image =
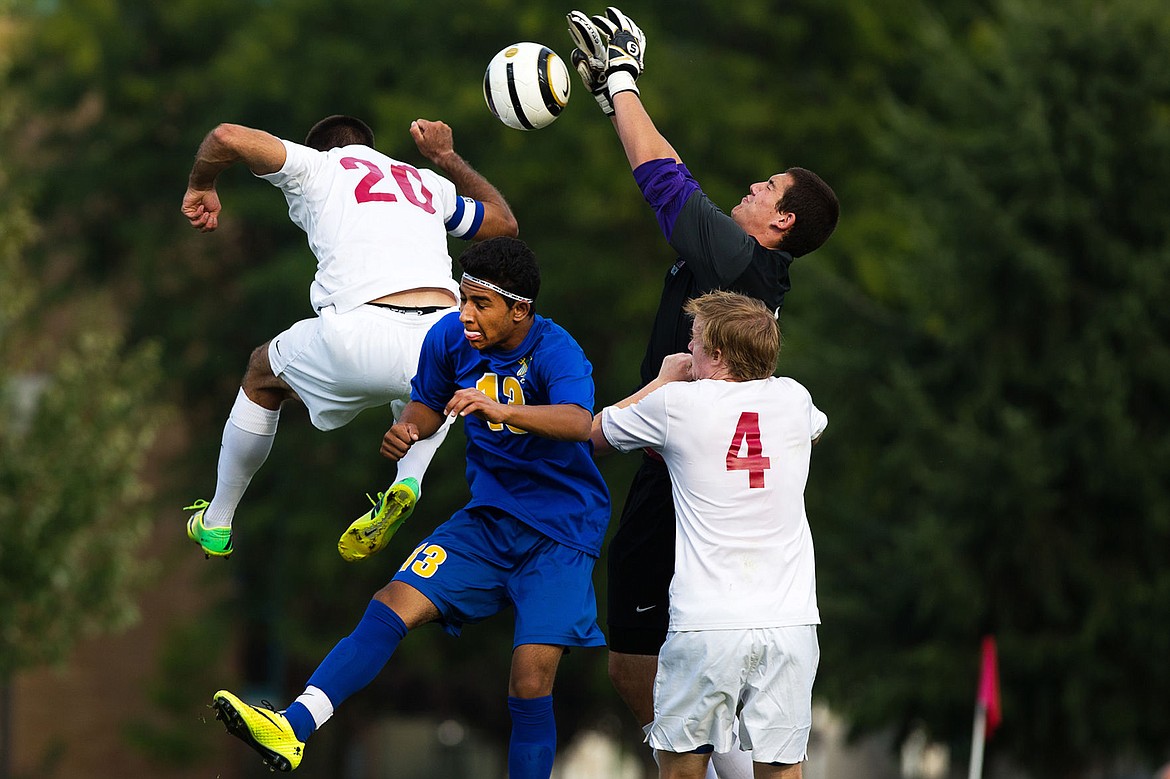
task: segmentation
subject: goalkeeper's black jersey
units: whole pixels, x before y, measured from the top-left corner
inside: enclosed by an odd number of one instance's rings
[[[717,289],[735,292],[762,300],[779,317],[785,294],[790,288],[789,267],[794,258],[786,252],[763,247],[709,200],[700,189],[690,195],[674,222],[670,243],[680,256],[667,274],[647,349],[641,368],[641,379],[643,387],[657,376],[666,355],[687,351],[691,332],[691,318],[682,310],[687,300]]]

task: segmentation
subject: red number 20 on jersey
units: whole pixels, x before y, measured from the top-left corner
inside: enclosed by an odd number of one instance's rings
[[[340,165],[350,171],[362,166],[368,171],[355,189],[355,197],[359,203],[372,202],[396,202],[399,198],[391,191],[375,191],[374,187],[384,180],[385,175],[379,167],[370,161],[352,157],[345,157],[340,160]],[[391,174],[407,201],[429,213],[435,213],[436,209],[433,204],[433,195],[422,183],[421,175],[417,169],[407,165],[396,164],[391,167]],[[419,191],[415,191],[416,185]]]

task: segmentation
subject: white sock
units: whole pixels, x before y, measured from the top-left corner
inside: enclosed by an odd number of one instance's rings
[[[447,419],[441,427],[429,438],[420,440],[414,443],[403,458],[397,462],[396,482],[409,477],[415,478],[420,486],[420,499],[421,497],[421,485],[426,472],[439,447],[445,439],[451,428],[453,420]]]
[[[217,481],[215,493],[203,517],[205,527],[230,527],[235,512],[252,478],[266,460],[271,450],[278,424],[280,410],[269,410],[249,400],[241,387],[224,428],[217,470]]]
[[[740,749],[740,742],[738,736],[738,720],[737,725],[732,732],[732,748],[727,753],[714,753],[709,764],[708,778],[717,777],[717,779],[753,779],[754,771],[751,752]]]
[[[308,686],[304,692],[293,702],[298,702],[305,706],[312,716],[316,729],[320,729],[323,724],[330,719],[334,712],[333,704],[325,693],[315,686]]]

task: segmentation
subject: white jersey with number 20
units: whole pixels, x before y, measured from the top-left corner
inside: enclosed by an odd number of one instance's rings
[[[671,631],[775,627],[818,624],[813,543],[803,501],[812,443],[827,426],[827,416],[815,407],[806,388],[790,378],[774,377],[744,382],[709,380],[670,383],[625,409],[605,408],[601,427],[607,441],[621,452],[649,446],[663,456],[671,477],[677,524],[675,570],[670,589],[670,627]]]
[[[481,207],[473,200],[458,196],[453,183],[432,171],[398,161],[361,144],[322,152],[284,140],[287,156],[284,166],[278,172],[260,176],[285,192],[290,219],[304,230],[319,265],[309,295],[315,312],[331,305],[342,314],[374,299],[400,291],[426,287],[448,289],[458,299],[458,287],[451,278],[452,262],[447,247],[446,236],[469,237],[478,229]]]

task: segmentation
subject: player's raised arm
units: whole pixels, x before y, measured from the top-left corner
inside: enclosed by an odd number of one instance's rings
[[[586,87],[594,96],[604,113],[611,118],[632,169],[650,160],[667,159],[681,161],[675,149],[657,129],[641,102],[637,81],[644,69],[645,35],[634,21],[614,7],[609,7],[604,15],[587,16],[578,10],[567,14],[570,34],[576,46],[571,58]]]
[[[260,175],[276,172],[283,166],[286,158],[286,150],[281,140],[266,132],[233,124],[224,123],[219,125],[206,135],[199,148],[189,176],[188,189],[184,196],[181,210],[193,227],[207,233],[216,229],[221,205],[214,185],[218,175],[234,164],[242,162],[254,173]]]
[[[616,131],[626,153],[631,169],[635,169],[646,162],[658,159],[671,159],[681,163],[680,155],[658,130],[642,104],[638,93],[631,91],[622,91],[612,97],[615,108],[615,115],[612,120]]]
[[[455,185],[458,193],[481,202],[484,206],[484,219],[473,240],[479,240],[502,236],[515,237],[518,233],[518,224],[508,204],[500,192],[453,149],[453,132],[446,123],[419,118],[410,124],[410,132],[421,154],[437,166]]]

